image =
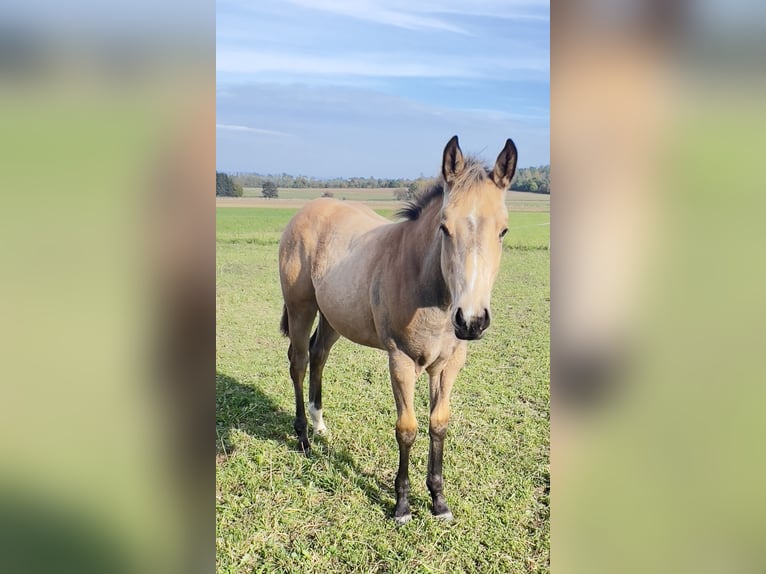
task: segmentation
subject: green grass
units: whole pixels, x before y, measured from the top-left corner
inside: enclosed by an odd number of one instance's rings
[[[483,340],[470,344],[468,360],[454,387],[451,424],[445,448],[445,492],[456,519],[448,524],[431,519],[425,479],[428,447],[427,427],[428,397],[426,377],[419,379],[415,402],[421,431],[413,448],[410,472],[413,521],[399,528],[390,518],[394,501],[393,484],[397,463],[397,447],[394,435],[395,410],[384,353],[342,340],[334,347],[325,370],[323,400],[328,437],[312,437],[313,453],[309,459],[298,453],[292,427],[294,403],[286,356],[287,342],[278,331],[282,303],[278,280],[276,244],[293,210],[218,207],[217,276],[217,567],[219,572],[547,572],[549,568],[549,258],[547,213],[512,214],[501,268],[493,295],[493,325]]]

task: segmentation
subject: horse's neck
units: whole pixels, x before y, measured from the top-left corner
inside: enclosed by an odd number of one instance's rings
[[[449,291],[444,280],[441,267],[441,239],[437,232],[441,216],[439,208],[432,208],[425,211],[418,220],[408,227],[406,236],[404,238],[406,252],[416,263],[413,267],[418,269],[418,275],[416,279],[419,287],[418,292],[423,294],[425,300],[420,302],[422,306],[447,308],[450,303]]]

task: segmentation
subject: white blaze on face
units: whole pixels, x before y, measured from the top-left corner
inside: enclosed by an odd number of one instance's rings
[[[323,421],[322,409],[316,409],[313,403],[309,402],[308,410],[312,420],[314,431],[315,433],[320,435],[325,433],[327,430],[327,428]]]
[[[471,268],[467,283],[467,295],[472,294],[475,288],[479,270],[478,263],[478,256],[479,246],[477,242],[473,242],[470,248],[470,252],[467,256],[467,258],[470,262]],[[475,233],[477,230],[477,222],[475,214],[476,210],[475,205],[474,208],[467,218],[471,232]],[[474,311],[470,302],[464,310],[464,316],[467,318],[473,317]]]
[[[467,227],[471,240],[467,241],[467,252],[464,257],[465,265],[464,286],[465,290],[461,295],[460,299],[464,300],[469,299],[461,306],[465,319],[469,320],[477,314],[483,314],[483,308],[477,300],[475,291],[477,287],[477,282],[480,278],[480,265],[479,256],[481,248],[479,237],[479,222],[477,216],[478,206],[475,202],[471,211],[466,217]]]

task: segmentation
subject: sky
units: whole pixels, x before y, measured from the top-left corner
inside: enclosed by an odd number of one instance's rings
[[[550,164],[549,111],[549,4],[544,0],[218,0],[216,31],[217,119],[217,170],[231,172],[286,173],[324,178],[343,177],[413,178],[438,174],[443,148],[453,135],[458,135],[463,153],[472,153],[492,164],[508,137],[513,139],[519,151],[518,167]]]

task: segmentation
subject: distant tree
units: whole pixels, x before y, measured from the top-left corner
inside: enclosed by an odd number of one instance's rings
[[[402,188],[393,191],[394,196],[396,200],[401,201],[402,201],[406,200],[410,198],[409,195],[408,189]]]
[[[517,172],[510,186],[511,190],[550,194],[550,165],[536,167],[520,168]]]
[[[227,174],[220,172],[216,172],[216,196],[221,197],[241,197],[243,193],[242,186],[235,182],[234,179]]]
[[[265,181],[262,185],[262,196],[265,198],[278,198],[278,188],[274,182],[269,180],[270,181]]]

